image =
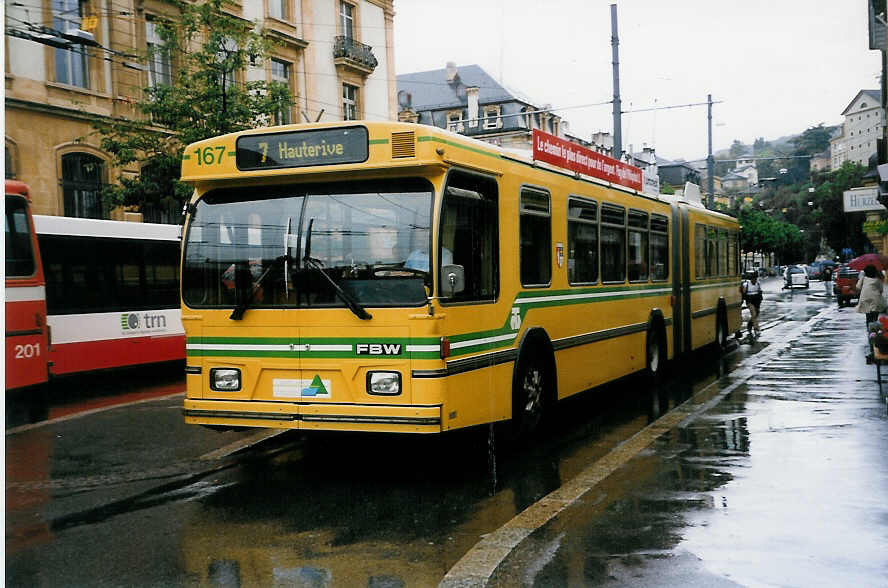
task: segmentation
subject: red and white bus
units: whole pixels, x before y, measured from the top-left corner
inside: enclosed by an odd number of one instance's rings
[[[34,219],[46,284],[46,302],[51,338],[51,375],[57,375],[184,359],[185,341],[179,306],[178,270],[180,246],[180,226],[35,215]]]
[[[7,179],[5,185],[5,374],[5,387],[7,391],[18,390],[45,384],[48,379],[48,344],[45,284],[39,249],[34,231],[27,184]]]
[[[185,341],[181,318],[178,281],[180,226],[50,216],[30,215],[26,201],[27,187],[19,182],[7,181],[6,212],[6,334],[7,390],[47,382],[47,377],[184,359]]]

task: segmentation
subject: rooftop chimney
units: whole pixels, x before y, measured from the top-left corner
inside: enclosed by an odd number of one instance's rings
[[[458,74],[458,70],[455,62],[449,61],[446,64],[446,79],[448,83],[454,82]]]
[[[480,88],[476,87],[466,87],[469,127],[474,128],[478,126],[479,110],[479,92]]]

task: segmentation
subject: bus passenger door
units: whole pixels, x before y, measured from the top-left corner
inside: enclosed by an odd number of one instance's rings
[[[675,357],[691,349],[690,333],[691,329],[690,296],[690,235],[688,210],[684,206],[672,204],[672,239],[673,293],[675,301],[673,311],[673,336]]]

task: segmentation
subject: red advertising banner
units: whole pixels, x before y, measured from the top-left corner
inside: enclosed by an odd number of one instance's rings
[[[643,186],[642,170],[638,168],[601,154],[589,149],[535,129],[532,135],[534,160],[545,162],[564,169],[580,173],[637,190],[642,192]]]

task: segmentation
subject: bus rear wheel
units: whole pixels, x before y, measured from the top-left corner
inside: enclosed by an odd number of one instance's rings
[[[550,383],[544,363],[538,358],[526,358],[519,367],[518,377],[513,390],[513,404],[512,415],[514,434],[515,438],[522,438],[527,436],[537,429],[542,419],[548,404],[548,394]]]
[[[728,335],[727,324],[725,313],[720,311],[717,315],[716,322],[716,329],[715,342],[719,350],[723,351],[727,344],[727,339]]]
[[[654,330],[648,330],[647,334],[646,351],[646,368],[648,376],[651,380],[656,381],[660,380],[664,371],[665,354],[661,343],[660,338]]]

